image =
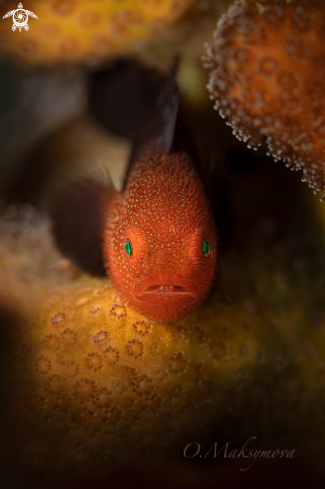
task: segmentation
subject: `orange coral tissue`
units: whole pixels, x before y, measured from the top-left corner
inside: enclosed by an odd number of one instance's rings
[[[302,181],[307,181],[316,193],[325,190],[325,127],[324,123],[325,105],[325,87],[324,83],[325,67],[325,6],[321,0],[276,0],[260,1],[244,0],[235,3],[219,21],[214,36],[214,42],[207,45],[207,54],[204,58],[205,67],[211,69],[208,89],[222,117],[227,118],[237,137],[253,146],[259,145],[265,135],[270,152],[276,160],[283,159],[292,170],[303,170]]]

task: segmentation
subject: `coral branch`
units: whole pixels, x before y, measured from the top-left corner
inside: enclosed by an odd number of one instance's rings
[[[208,88],[215,103],[215,107],[233,129],[237,137],[255,147],[261,143],[265,134],[270,152],[276,160],[282,159],[294,170],[303,170],[303,181],[307,181],[316,193],[325,190],[325,127],[324,123],[325,101],[324,68],[325,54],[324,39],[325,11],[323,2],[316,0],[297,0],[290,2],[283,0],[257,1],[245,0],[235,3],[219,21],[214,34],[214,41],[207,45],[207,55],[204,59],[205,66],[211,70]]]

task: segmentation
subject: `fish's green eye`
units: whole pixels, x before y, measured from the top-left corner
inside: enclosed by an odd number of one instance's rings
[[[131,257],[132,255],[132,248],[131,243],[128,239],[125,243],[125,250],[127,254]]]
[[[204,239],[202,243],[202,252],[205,257],[208,257],[210,254],[210,245],[206,239]]]

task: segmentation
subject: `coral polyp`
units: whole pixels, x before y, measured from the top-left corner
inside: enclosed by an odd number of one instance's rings
[[[325,190],[325,93],[324,76],[325,47],[324,40],[325,10],[322,0],[297,0],[290,2],[283,0],[254,1],[245,0],[236,2],[218,22],[212,43],[207,44],[207,54],[204,58],[205,67],[211,69],[208,89],[221,116],[227,119],[237,137],[255,147],[260,144],[265,136],[270,152],[276,160],[285,160],[292,170],[303,170],[302,181],[308,182],[310,187],[315,188],[315,193]]]

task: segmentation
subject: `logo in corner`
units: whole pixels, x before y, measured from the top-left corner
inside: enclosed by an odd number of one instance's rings
[[[23,9],[23,7],[22,3],[19,3],[18,8],[7,13],[3,16],[3,19],[7,18],[11,16],[12,16],[13,20],[12,30],[14,31],[18,28],[20,33],[22,28],[23,28],[27,31],[29,30],[28,21],[28,16],[38,19],[38,18],[33,12]]]

